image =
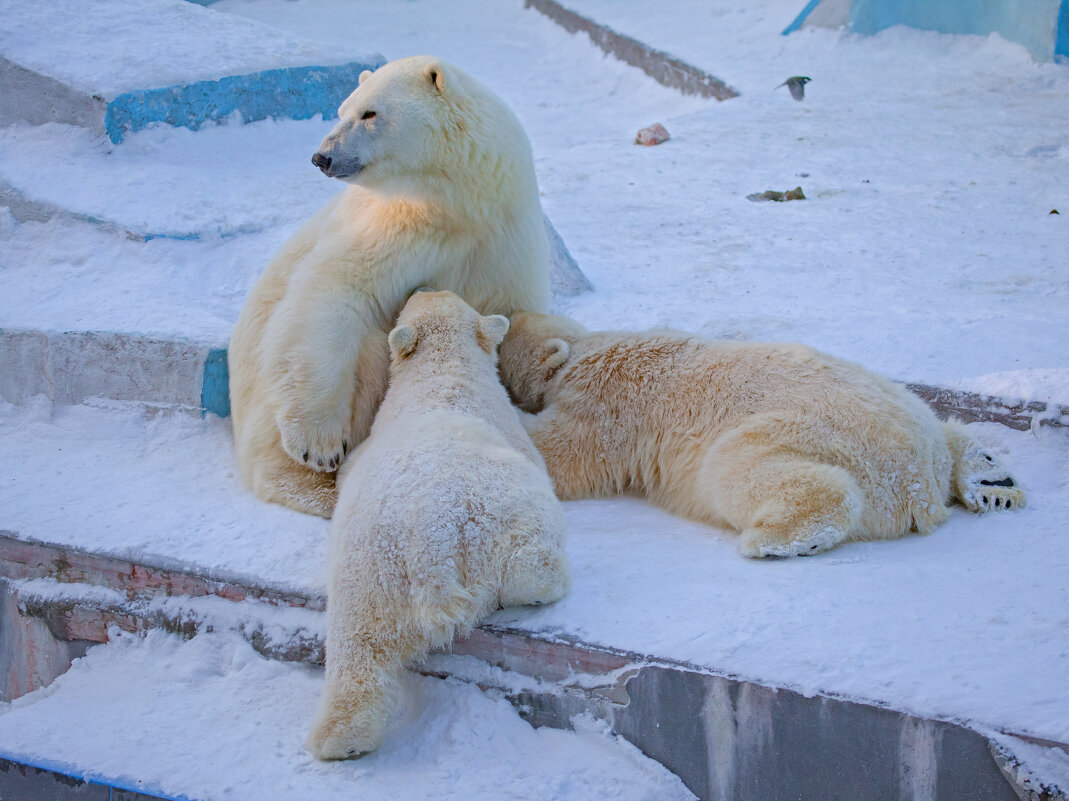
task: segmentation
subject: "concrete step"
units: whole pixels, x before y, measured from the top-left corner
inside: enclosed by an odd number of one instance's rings
[[[995,731],[979,731],[952,721],[932,720],[842,698],[803,695],[667,659],[487,625],[412,668],[426,675],[460,679],[503,694],[532,725],[569,729],[574,715],[591,715],[677,774],[699,798],[746,801],[806,798],[837,799],[1066,799],[1066,795],[1047,773],[1069,763],[1069,746]],[[269,659],[323,663],[323,597],[273,587],[242,584],[239,577],[146,564],[0,535],[0,661],[6,668],[5,701],[48,684],[93,644],[107,642],[117,629],[135,633],[160,628],[189,637],[203,631],[235,631]],[[7,788],[58,781],[44,754],[33,764],[11,760],[0,776],[0,798]]]
[[[51,405],[76,405],[93,398],[133,402],[154,410],[197,414],[212,413],[225,418],[229,413],[229,378],[225,345],[200,343],[113,332],[58,332],[0,328],[0,399],[21,406],[43,395]],[[1069,404],[1004,398],[910,382],[907,386],[944,418],[952,416],[967,422],[994,422],[1022,432],[1036,426],[1069,428]],[[559,239],[554,258],[555,296],[571,294],[562,284],[578,289],[586,281]],[[553,233],[547,219],[547,230]]]
[[[253,21],[180,0],[89,0],[77,3],[42,3],[31,0],[9,0],[4,7],[4,30],[0,38],[0,126],[19,121],[35,124],[56,121],[85,127],[118,143],[129,133],[159,122],[193,129],[238,113],[244,122],[269,118],[307,119],[319,115],[331,116],[356,84],[359,73],[385,63],[381,55],[332,48],[298,38]],[[101,57],[101,43],[107,41],[107,57]]]

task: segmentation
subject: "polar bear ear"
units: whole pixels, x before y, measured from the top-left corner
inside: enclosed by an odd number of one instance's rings
[[[570,344],[562,339],[556,338],[552,338],[545,341],[544,346],[547,352],[547,354],[543,360],[544,365],[550,370],[554,370],[558,369],[566,363],[570,355]]]
[[[444,91],[445,85],[445,80],[442,66],[436,62],[432,62],[424,68],[423,73],[430,83],[434,84],[439,92]]]
[[[358,86],[363,84],[367,78],[369,78],[372,74],[372,70],[365,70],[360,73],[358,80]]]
[[[480,346],[489,353],[502,342],[510,326],[509,320],[500,314],[480,318],[478,325],[478,337]]]
[[[418,336],[416,331],[412,326],[402,325],[394,328],[389,334],[388,338],[392,359],[399,360],[408,357],[414,350],[418,343]]]

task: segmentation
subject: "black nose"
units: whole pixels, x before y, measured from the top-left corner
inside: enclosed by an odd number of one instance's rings
[[[316,152],[312,157],[311,162],[318,168],[325,173],[328,171],[331,165],[332,161],[331,157],[327,156],[320,152]]]

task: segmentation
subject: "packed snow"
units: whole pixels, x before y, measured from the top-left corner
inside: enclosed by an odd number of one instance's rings
[[[341,48],[287,34],[278,28],[231,15],[223,18],[198,4],[181,0],[51,0],[43,3],[32,0],[5,0],[3,23],[0,27],[0,57],[58,80],[80,90],[109,98],[126,91],[150,89],[283,67],[336,64],[367,57],[371,49]],[[137,25],[130,25],[131,15],[137,15]]]
[[[266,798],[421,799],[565,801],[611,798],[626,801],[670,801],[694,798],[677,777],[590,718],[576,718],[571,732],[528,726],[506,699],[485,694],[474,685],[407,674],[402,679],[401,703],[381,748],[357,761],[320,763],[302,748],[323,685],[323,670],[262,659],[236,634],[202,634],[188,641],[157,631],[140,638],[115,631],[111,643],[93,648],[51,685],[0,707],[0,752],[8,757],[138,791],[186,798],[261,801]]]
[[[1069,701],[1063,677],[1069,673],[1069,551],[1062,542],[1069,525],[1069,449],[1064,432],[1043,427],[1034,432],[1016,432],[994,424],[975,424],[969,429],[1009,466],[1030,495],[1027,509],[976,517],[960,508],[934,534],[887,542],[845,544],[817,557],[776,561],[743,559],[735,552],[736,534],[681,520],[633,498],[565,503],[573,585],[568,597],[549,607],[504,609],[490,623],[693,664],[710,670],[811,693],[827,693],[887,704],[905,710],[1069,743]],[[255,582],[313,593],[325,592],[326,521],[261,502],[241,488],[235,474],[231,439],[226,421],[183,416],[146,419],[117,403],[58,408],[51,420],[45,404],[26,408],[0,404],[0,433],[9,457],[0,465],[5,527],[24,538],[67,543],[81,549],[245,575]]]
[[[514,108],[532,139],[544,208],[598,291],[560,302],[558,309],[595,328],[674,327],[725,338],[802,341],[899,379],[988,391],[985,375],[1018,370],[1017,391],[1026,397],[1042,388],[1069,404],[1069,376],[1061,330],[1069,316],[1069,287],[1065,275],[1069,217],[1069,68],[1033,62],[1022,47],[997,37],[955,36],[898,28],[867,38],[819,28],[778,35],[798,11],[796,1],[576,5],[579,10],[708,70],[743,93],[723,103],[683,96],[601,53],[582,34],[570,35],[533,10],[486,0],[457,5],[435,0],[390,4],[327,0],[226,0],[215,5],[338,47],[379,50],[388,58],[428,51],[453,61],[489,84]],[[339,189],[308,162],[330,121],[228,124],[195,133],[158,126],[114,147],[63,126],[14,126],[0,133],[0,178],[29,195],[143,234],[201,235],[205,241],[131,241],[83,222],[18,223],[0,213],[0,325],[59,329],[124,330],[225,343],[249,287],[278,246],[323,199]],[[750,203],[747,194],[802,185],[807,201]],[[655,148],[632,145],[636,130],[660,120],[673,137]],[[774,87],[794,73],[813,77],[801,104]]]

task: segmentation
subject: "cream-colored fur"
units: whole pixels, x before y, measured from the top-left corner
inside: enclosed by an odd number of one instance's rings
[[[516,117],[488,89],[452,65],[427,56],[400,59],[361,76],[360,85],[339,109],[340,121],[316,154],[330,163],[327,174],[345,180],[350,185],[309,220],[278,252],[250,293],[231,339],[229,354],[232,411],[239,471],[244,481],[259,497],[329,518],[336,499],[334,472],[348,451],[366,437],[386,386],[388,362],[386,335],[410,292],[421,285],[456,291],[483,314],[509,314],[518,310],[547,310],[549,301],[548,248],[529,143]]]
[[[500,373],[514,400],[530,413],[524,421],[563,500],[601,496],[635,490],[674,513],[741,532],[739,551],[749,557],[807,555],[832,547],[843,540],[893,539],[911,531],[927,533],[948,517],[947,503],[956,498],[972,511],[1019,508],[1026,496],[992,455],[982,450],[959,423],[941,423],[919,399],[895,383],[858,366],[798,345],[711,341],[671,331],[639,333],[590,333],[567,318],[536,314],[516,314],[500,352]]]
[[[339,500],[330,531],[330,572],[327,615],[327,679],[318,719],[308,739],[308,748],[319,758],[344,758],[376,748],[384,735],[402,663],[448,642],[498,606],[553,602],[566,592],[569,574],[563,548],[565,520],[541,461],[496,375],[496,348],[509,325],[502,316],[482,317],[450,292],[413,294],[389,338],[392,359],[390,386],[367,440],[350,456],[341,472]]]

